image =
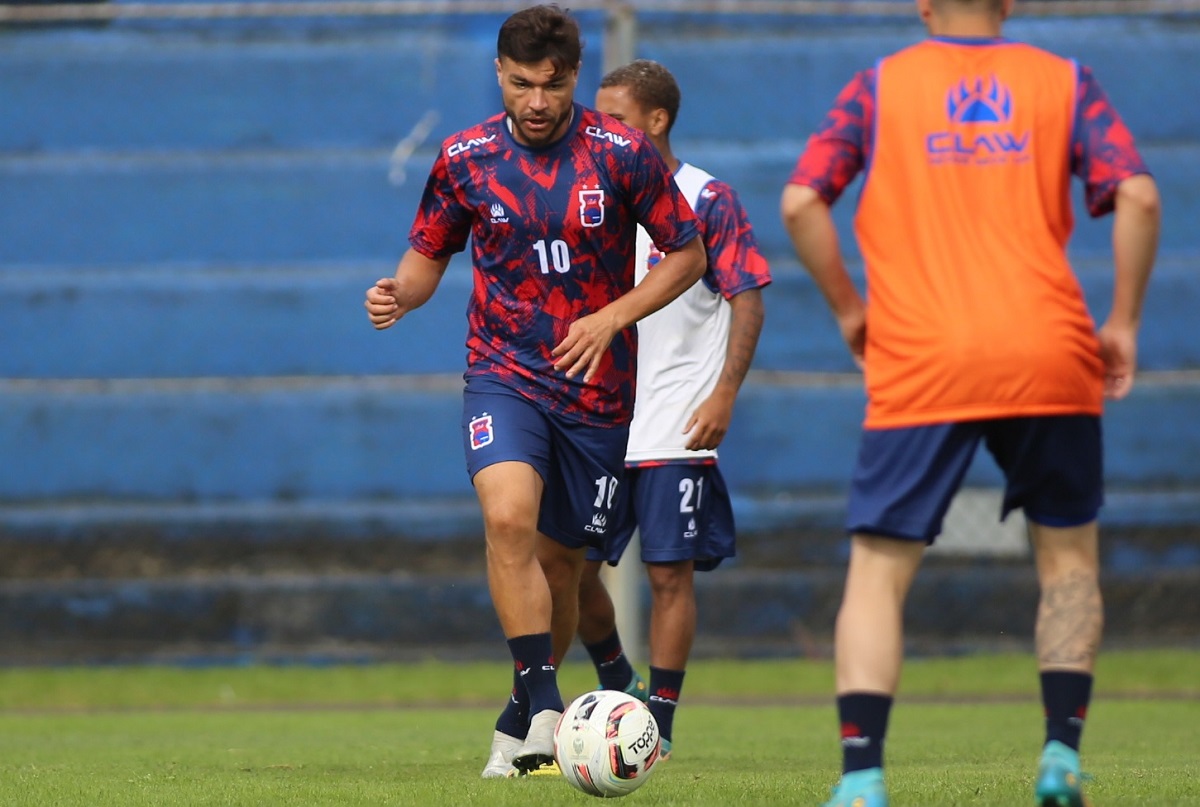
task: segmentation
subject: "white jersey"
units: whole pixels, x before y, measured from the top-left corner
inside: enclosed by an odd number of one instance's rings
[[[626,458],[627,463],[715,458],[716,450],[689,451],[685,446],[689,437],[682,432],[693,412],[714,390],[725,363],[732,312],[730,304],[719,291],[712,291],[702,278],[668,305],[638,322],[637,387]],[[683,162],[675,175],[676,183],[693,209],[697,209],[700,195],[714,177],[695,167]],[[639,284],[661,256],[644,230],[638,226],[634,277]]]

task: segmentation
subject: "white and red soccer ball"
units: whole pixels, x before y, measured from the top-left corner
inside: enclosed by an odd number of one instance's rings
[[[660,758],[661,738],[657,723],[647,706],[632,695],[612,690],[598,690],[583,694],[567,706],[555,729],[555,758],[563,775],[571,785],[588,794],[607,798],[624,796],[642,786],[653,772]]]

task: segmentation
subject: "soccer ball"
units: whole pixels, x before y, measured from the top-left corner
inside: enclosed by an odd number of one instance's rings
[[[632,695],[612,690],[596,690],[581,695],[566,708],[555,729],[555,756],[561,772],[570,784],[588,794],[607,798],[623,796],[642,786],[655,769],[660,755],[661,738],[657,722],[645,704]]]

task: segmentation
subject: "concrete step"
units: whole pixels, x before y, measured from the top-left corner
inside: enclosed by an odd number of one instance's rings
[[[419,576],[400,571],[389,574],[258,577],[238,575],[150,580],[29,581],[0,583],[0,664],[262,661],[355,661],[406,658],[505,658],[505,647],[483,578],[475,576]],[[722,571],[697,578],[698,642],[693,656],[827,655],[844,573],[840,568],[806,571]],[[1029,646],[1037,598],[1034,573],[1027,563],[970,565],[930,563],[917,576],[906,615],[908,643],[912,649],[945,653],[964,648]],[[1193,595],[1200,573],[1196,568],[1105,576],[1103,583],[1107,643],[1194,642],[1200,603]]]
[[[214,263],[279,263],[363,260],[394,262],[403,251],[434,152],[421,149],[404,162],[403,182],[394,172],[387,149],[356,150],[248,150],[239,152],[99,153],[75,152],[66,155],[0,156],[0,266],[51,266]],[[676,153],[736,187],[768,257],[793,255],[779,216],[779,197],[803,148],[803,140],[761,140],[753,144],[706,141],[679,141]],[[1141,150],[1160,183],[1164,206],[1163,249],[1200,254],[1200,236],[1191,223],[1200,218],[1200,142],[1148,146]],[[1070,245],[1081,257],[1108,254],[1111,249],[1111,219],[1091,220],[1077,204],[1077,228]],[[834,209],[847,255],[856,255],[851,225],[861,178]]]
[[[268,576],[384,574],[402,569],[420,575],[484,575],[483,527],[476,498],[470,494],[460,497],[365,500],[312,499],[300,502],[230,501],[158,503],[72,502],[58,501],[0,507],[0,580],[152,579],[223,575]],[[849,552],[844,530],[845,494],[842,490],[827,493],[783,492],[761,496],[734,494],[733,503],[739,536],[738,556],[725,562],[721,569],[798,570],[844,566]],[[1200,566],[1200,543],[1195,540],[1195,525],[1200,519],[1200,488],[1179,490],[1110,490],[1101,514],[1103,567],[1123,573]],[[1017,515],[1015,542],[998,525],[999,489],[967,487],[954,505],[969,508],[949,518],[931,556],[948,559],[1021,559],[1029,554]]]
[[[162,23],[148,33],[127,22],[89,31],[7,30],[0,62],[0,107],[11,111],[0,128],[0,151],[165,150],[262,148],[392,148],[432,113],[431,138],[438,139],[497,110],[493,68],[496,15],[359,20],[255,20],[238,27],[229,20],[192,20],[174,29]],[[915,16],[887,20],[830,22],[795,16],[702,15],[644,14],[637,54],[661,61],[678,75],[685,99],[678,137],[752,142],[781,137],[803,140],[853,73],[925,36]],[[1193,140],[1200,121],[1195,105],[1176,103],[1175,89],[1197,76],[1192,28],[1186,20],[1139,18],[1033,20],[1017,18],[1010,23],[1009,35],[1090,64],[1137,134],[1150,142]],[[599,14],[582,15],[588,42],[578,97],[590,103],[599,79],[602,30]]]
[[[464,468],[459,424],[461,380],[456,376],[105,381],[0,381],[0,403],[11,427],[0,432],[0,505],[90,502],[137,503],[412,499],[468,496],[471,491]],[[764,497],[777,493],[841,491],[850,475],[865,401],[858,375],[754,374],[743,391],[722,454],[723,468],[734,493]],[[1177,489],[1200,485],[1200,432],[1186,428],[1200,405],[1200,376],[1194,373],[1145,373],[1130,399],[1111,405],[1105,418],[1107,479],[1113,488]],[[993,485],[997,474],[981,459],[968,479]]]
[[[81,377],[154,378],[460,373],[465,368],[466,306],[473,285],[469,262],[456,258],[430,302],[391,331],[379,333],[370,328],[362,308],[363,292],[379,277],[392,275],[393,265],[381,262],[280,265],[32,268],[0,270],[0,320],[6,324],[10,347],[0,355],[0,377],[45,379]],[[773,264],[774,284],[765,291],[767,320],[755,358],[755,368],[768,371],[853,372],[854,368],[819,291],[794,261]],[[1146,301],[1139,360],[1144,370],[1200,369],[1200,345],[1191,326],[1191,313],[1200,307],[1199,252],[1198,257],[1164,254],[1154,275]],[[1080,261],[1076,268],[1095,317],[1102,322],[1111,299],[1112,269],[1108,259]]]

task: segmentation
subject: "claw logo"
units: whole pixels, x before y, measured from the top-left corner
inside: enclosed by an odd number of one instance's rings
[[[955,123],[1003,123],[1009,121],[1012,115],[1012,92],[994,76],[987,80],[976,78],[973,84],[966,78],[950,90],[947,96],[947,109],[950,120]]]
[[[948,90],[946,97],[946,109],[949,125],[946,130],[933,132],[926,138],[926,151],[931,164],[977,165],[981,166],[1019,163],[1030,159],[1029,147],[1031,139],[1030,131],[1014,131],[1014,103],[1011,90],[994,75],[988,78],[964,78]]]

